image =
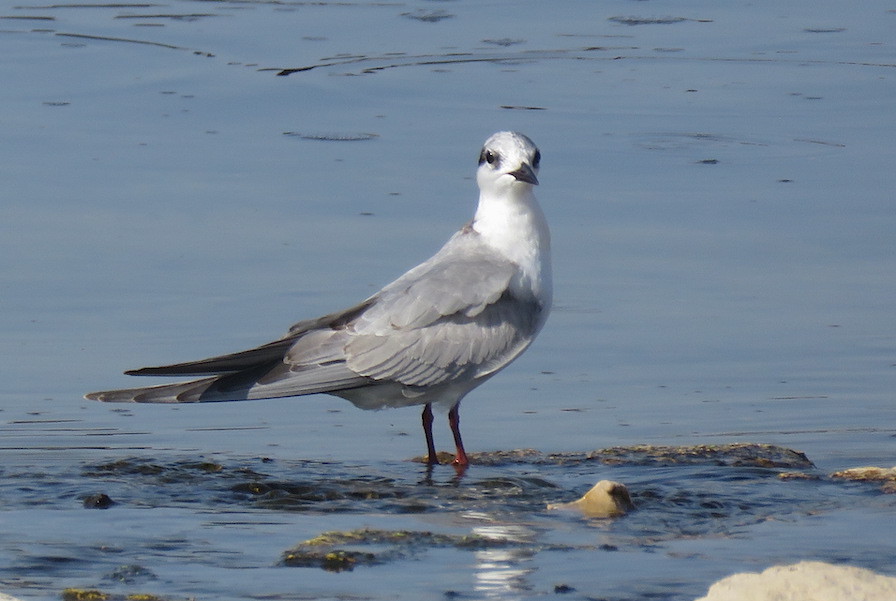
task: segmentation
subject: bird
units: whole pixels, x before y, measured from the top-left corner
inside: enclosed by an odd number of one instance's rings
[[[446,411],[456,450],[452,465],[465,471],[469,463],[460,432],[459,402],[472,390],[492,377],[528,348],[547,320],[553,296],[550,234],[546,219],[534,193],[542,155],[530,138],[518,132],[501,131],[489,136],[480,152],[476,177],[480,197],[472,220],[451,236],[437,253],[355,306],[294,324],[281,338],[248,350],[195,361],[124,371],[126,375],[200,377],[192,380],[152,386],[87,393],[84,398],[106,402],[187,403],[279,398],[324,393],[345,399],[365,410],[423,405],[422,422],[427,448],[426,462],[430,468],[439,463],[432,434],[433,406]]]

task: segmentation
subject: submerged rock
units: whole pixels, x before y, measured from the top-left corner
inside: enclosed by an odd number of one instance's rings
[[[104,493],[95,494],[87,496],[83,501],[83,507],[89,509],[106,509],[116,504],[109,496]]]
[[[94,589],[83,589],[67,588],[62,593],[62,597],[63,601],[109,601],[110,597],[108,594]]]
[[[854,481],[873,482],[880,483],[882,491],[886,493],[896,493],[896,467],[886,468],[869,466],[863,467],[851,468],[832,473],[830,477]]]
[[[459,536],[439,534],[425,531],[390,530],[368,529],[350,530],[352,531],[329,531],[307,540],[284,553],[281,560],[282,565],[292,567],[316,567],[335,572],[350,571],[359,566],[375,565],[407,556],[414,549],[450,546],[461,548],[469,547],[480,548],[489,545],[490,541],[478,536]]]
[[[706,595],[696,601],[887,601],[896,599],[896,578],[878,574],[868,569],[830,564],[822,562],[805,561],[796,564],[773,566],[760,573],[742,573],[729,576],[713,584]]]
[[[813,468],[813,464],[804,453],[777,445],[754,443],[738,443],[732,444],[675,446],[653,445],[639,445],[607,448],[584,452],[569,452],[545,454],[533,449],[524,449],[470,454],[472,464],[495,465],[514,463],[547,464],[564,465],[591,462],[597,462],[609,465],[713,465],[731,467],[748,467],[802,469]]]
[[[334,572],[350,571],[360,565],[374,565],[384,560],[373,553],[341,550],[320,551],[309,548],[296,548],[284,554],[281,565],[292,567],[319,567],[327,571]]]
[[[582,497],[575,501],[567,503],[552,503],[547,505],[548,510],[566,509],[578,511],[587,517],[600,518],[609,518],[622,516],[635,508],[627,488],[624,484],[606,480],[601,480]]]
[[[641,465],[660,464],[664,465],[683,464],[704,464],[735,467],[790,468],[805,468],[814,467],[811,461],[801,452],[775,445],[751,443],[739,443],[735,444],[672,446],[640,445],[629,447],[615,447],[594,452],[589,458],[609,464],[632,464]]]
[[[142,593],[120,594],[108,593],[100,590],[92,589],[86,589],[68,588],[63,590],[61,596],[63,601],[167,601],[166,598],[151,594]],[[6,601],[1,594],[0,601]]]
[[[428,549],[449,547],[460,550],[475,551],[508,547],[529,549],[533,553],[544,546],[510,536],[501,528],[495,529],[487,528],[482,531],[463,535],[434,533],[427,531],[399,530],[385,530],[364,528],[350,531],[328,531],[303,542],[282,554],[281,565],[292,567],[317,567],[334,572],[350,571],[359,566],[370,566],[407,558],[417,558]],[[554,545],[549,548],[566,551],[572,547]]]
[[[821,478],[818,474],[796,471],[788,471],[786,472],[782,472],[777,475],[780,480],[820,480]]]

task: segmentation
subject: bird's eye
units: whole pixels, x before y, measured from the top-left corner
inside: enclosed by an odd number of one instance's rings
[[[493,165],[498,162],[498,155],[492,150],[488,150],[483,148],[479,156],[479,164],[486,163]]]
[[[535,154],[534,155],[532,163],[532,167],[537,169],[539,167],[541,158],[540,151],[536,150]]]

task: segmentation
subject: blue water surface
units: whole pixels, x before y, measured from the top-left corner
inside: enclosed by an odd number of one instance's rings
[[[220,509],[207,500],[197,505],[125,503],[103,513],[83,510],[79,499],[108,483],[85,481],[82,467],[122,457],[214,457],[230,466],[248,458],[321,461],[386,474],[420,470],[404,460],[424,451],[416,410],[364,413],[331,396],[199,406],[112,406],[81,400],[87,391],[157,382],[120,375],[124,369],[201,358],[268,342],[296,321],[354,304],[430,254],[472,215],[476,199],[474,171],[481,142],[496,129],[517,129],[537,141],[544,158],[537,192],[554,233],[556,305],[544,332],[526,355],[463,402],[463,429],[469,450],[532,448],[551,453],[640,444],[772,443],[804,451],[822,473],[863,464],[893,466],[896,429],[896,204],[896,119],[896,12],[889,2],[630,2],[250,2],[53,3],[1,0],[0,5],[0,179],[0,449],[5,492],[0,492],[0,554],[12,566],[0,573],[0,589],[25,598],[57,598],[64,587],[113,587],[88,559],[99,528],[121,533],[122,562],[150,566],[166,578],[138,584],[179,598],[305,598],[442,599],[449,590],[470,598],[540,598],[560,581],[572,583],[579,598],[698,598],[713,580],[732,572],[806,557],[846,561],[893,573],[893,500],[874,488],[833,487],[830,513],[709,536],[678,537],[646,551],[643,541],[620,554],[576,551],[565,557],[477,557],[442,549],[414,564],[342,574],[275,567],[280,551],[323,530],[366,526],[470,529],[469,517],[454,513],[418,519],[375,511],[346,515]],[[533,528],[559,538],[614,537],[572,522]],[[551,477],[582,492],[606,473]],[[622,473],[645,489],[660,474]],[[440,419],[436,442],[449,449],[450,435]],[[189,555],[165,551],[187,540]]]

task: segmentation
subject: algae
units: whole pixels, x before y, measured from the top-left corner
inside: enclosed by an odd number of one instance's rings
[[[492,548],[523,547],[539,550],[541,546],[500,537],[492,537],[474,533],[461,535],[405,530],[385,530],[364,528],[346,531],[327,531],[305,541],[284,553],[281,560],[281,565],[292,567],[319,567],[325,570],[337,572],[353,570],[357,566],[374,565],[415,556],[424,549],[449,547],[462,550],[479,550]],[[551,546],[557,550],[572,549],[565,546]]]
[[[63,590],[62,595],[63,601],[108,601],[110,596],[97,590],[89,589],[78,589],[71,588]]]
[[[495,465],[520,463],[564,465],[593,462],[609,465],[710,465],[730,467],[750,467],[804,469],[815,467],[804,453],[776,445],[756,443],[737,443],[733,444],[672,446],[654,445],[639,445],[607,448],[584,452],[568,452],[545,454],[533,449],[523,449],[470,454],[472,464]]]

